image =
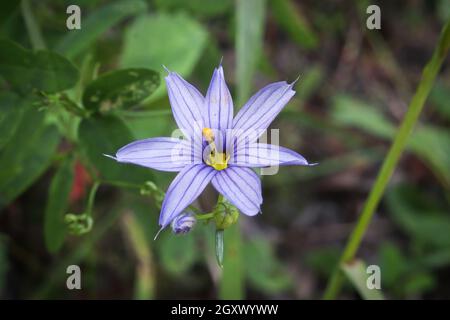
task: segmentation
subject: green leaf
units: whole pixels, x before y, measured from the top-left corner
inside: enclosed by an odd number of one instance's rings
[[[237,22],[236,49],[237,61],[238,106],[242,106],[246,99],[250,96],[254,73],[256,68],[256,64],[259,59],[263,45],[263,39],[265,22],[266,0],[237,0]]]
[[[319,39],[311,29],[308,23],[297,6],[296,7],[292,1],[288,0],[270,0],[273,14],[277,22],[283,30],[284,29],[290,35],[292,39],[304,48],[312,49],[317,47]]]
[[[173,131],[177,128],[175,122],[174,124],[172,113],[170,109],[166,109],[162,110],[136,111],[128,111],[119,113],[123,118],[130,130],[137,139],[143,139],[154,136],[170,136]]]
[[[90,14],[87,18],[83,17],[81,30],[73,30],[66,32],[66,36],[62,38],[60,42],[56,45],[55,50],[68,57],[73,58],[94,43],[96,39],[102,35],[107,30],[121,21],[127,18],[146,11],[147,5],[145,1],[139,0],[121,0],[104,6]]]
[[[263,238],[258,238],[244,243],[244,251],[246,274],[247,277],[253,287],[266,293],[269,295],[278,294],[292,287],[293,280],[292,278],[284,267],[277,259],[269,242]]]
[[[420,241],[436,247],[446,248],[450,248],[450,235],[448,231],[450,228],[450,217],[445,209],[438,206],[435,199],[426,195],[413,186],[400,185],[392,188],[387,194],[387,204],[390,212],[394,220],[410,237],[416,241]]]
[[[82,120],[78,133],[82,147],[88,158],[98,171],[101,179],[112,181],[122,181],[139,184],[149,180],[153,180],[153,177],[149,169],[144,168],[129,164],[121,164],[107,157],[103,154],[114,155],[118,149],[133,141],[134,139],[129,130],[122,120],[111,114],[106,116],[96,116]]]
[[[66,224],[64,221],[64,217],[67,212],[70,194],[74,178],[73,161],[71,158],[66,158],[62,163],[56,172],[53,178],[49,189],[45,213],[44,228],[44,237],[46,246],[49,252],[54,253],[60,249],[65,239],[67,232]]]
[[[448,188],[450,188],[450,131],[446,128],[442,128],[430,125],[423,125],[414,132],[408,144],[408,149],[412,150],[417,155],[428,165],[438,179]]]
[[[0,25],[6,21],[11,15],[13,15],[20,3],[20,1],[2,1],[0,9]]]
[[[322,277],[326,279],[326,278],[330,277],[336,266],[339,262],[339,252],[338,248],[332,247],[326,247],[324,248],[319,248],[308,253],[305,258],[305,264],[314,270],[314,272],[318,274]]]
[[[311,97],[319,88],[323,81],[325,75],[323,70],[319,65],[314,65],[308,69],[304,75],[302,74],[299,81],[296,86],[296,97],[301,100],[305,101]]]
[[[341,267],[347,277],[360,294],[363,299],[370,300],[380,300],[384,299],[382,294],[381,289],[369,289],[367,285],[367,280],[370,275],[366,271],[367,268],[365,263],[360,260],[353,260],[355,261],[341,265]]]
[[[88,84],[83,94],[83,104],[88,109],[98,111],[106,111],[111,109],[128,108],[134,106],[144,99],[151,95],[158,87],[160,83],[160,74],[152,70],[137,68],[130,68],[106,73],[102,75],[95,80]]]
[[[24,109],[19,106],[20,98],[16,95],[10,92],[0,92],[0,150],[9,141],[11,137],[14,133],[16,128],[20,121]]]
[[[144,15],[136,19],[127,30],[125,36],[123,53],[120,62],[121,67],[137,67],[150,68],[156,70],[161,70],[163,64],[171,70],[175,71],[183,76],[188,76],[192,71],[195,65],[199,59],[206,44],[207,36],[206,30],[196,21],[181,13],[173,15],[162,13],[150,15]],[[151,100],[158,98],[164,95],[165,86],[161,86],[152,96]]]
[[[394,287],[408,271],[409,268],[408,261],[401,252],[399,248],[393,244],[389,243],[382,243],[380,250],[380,267],[383,271],[382,276],[382,281],[384,286],[390,287]]]
[[[450,121],[450,109],[448,105],[448,101],[450,100],[450,86],[442,81],[436,83],[432,90],[430,94],[430,101],[434,106],[437,112],[438,112],[444,117]],[[447,6],[450,8],[450,5]]]
[[[31,105],[31,101],[28,100],[23,102],[25,110],[19,123],[14,133],[3,149],[0,155],[0,167],[2,168],[0,172],[0,208],[4,207],[24,191],[46,170],[50,163],[59,141],[59,137],[58,130],[53,126],[49,126],[44,123],[44,113],[39,111]]]
[[[164,269],[173,274],[179,276],[188,271],[198,259],[199,257],[197,248],[195,244],[194,237],[190,234],[182,236],[175,236],[169,233],[161,236],[161,242],[158,248],[159,255]]]
[[[379,109],[366,103],[365,102],[347,95],[337,95],[333,100],[333,105],[332,116],[335,121],[336,122],[342,125],[354,127],[379,137],[386,138],[391,138],[395,132],[395,127],[384,115]]]
[[[422,272],[418,272],[409,277],[404,283],[404,292],[408,295],[413,295],[422,294],[429,291],[433,290],[437,285],[435,277],[430,273]]]
[[[232,0],[211,1],[197,0],[156,0],[155,3],[158,9],[167,10],[177,10],[184,9],[196,15],[207,17],[213,17],[225,13],[231,9],[233,4]]]
[[[78,70],[72,63],[62,56],[53,52],[42,50],[34,52],[25,49],[12,41],[6,40],[0,40],[0,72],[6,81],[15,89],[23,93],[27,94],[33,90],[37,90],[52,93],[58,92],[73,87],[78,80],[79,76]]]
[[[417,128],[413,133],[408,142],[407,148],[412,151],[429,166],[435,175],[445,186],[450,187],[450,131],[446,129],[430,125],[424,125]],[[333,102],[333,107],[332,116],[335,121],[342,125],[353,127],[378,137],[391,140],[395,131],[395,127],[393,123],[387,119],[385,115],[380,110],[361,101],[346,95],[338,95]]]

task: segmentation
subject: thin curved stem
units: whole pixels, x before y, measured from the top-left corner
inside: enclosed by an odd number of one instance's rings
[[[34,50],[45,49],[46,47],[40,28],[36,20],[28,0],[21,0],[21,6],[22,14],[25,22],[26,28],[30,38],[31,44]]]
[[[432,57],[425,67],[423,71],[421,80],[415,94],[410,102],[408,110],[397,132],[393,142],[383,163],[380,171],[366,201],[357,223],[348,241],[339,263],[329,282],[324,295],[324,299],[334,299],[339,292],[344,279],[340,269],[341,265],[349,262],[354,258],[377,207],[384,193],[393,172],[405,148],[408,139],[419,117],[443,61],[447,55],[450,44],[450,20],[448,20],[442,31],[440,38]]]
[[[86,213],[87,213],[92,216],[92,212],[96,194],[98,189],[100,185],[100,181],[96,181],[91,188],[89,195],[86,209]]]

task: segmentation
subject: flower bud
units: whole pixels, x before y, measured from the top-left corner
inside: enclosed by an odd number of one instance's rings
[[[174,218],[171,224],[172,229],[175,234],[185,234],[189,232],[192,229],[196,222],[196,219],[192,213],[191,213],[184,212]]]
[[[220,230],[223,230],[229,227],[237,222],[239,216],[239,212],[237,208],[227,202],[223,202],[218,206],[216,207],[215,212],[214,219],[216,224],[216,228]]]

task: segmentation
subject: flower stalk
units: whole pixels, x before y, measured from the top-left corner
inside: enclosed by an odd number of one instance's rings
[[[344,279],[340,267],[344,264],[353,260],[376,209],[384,193],[389,181],[404,150],[409,137],[419,117],[440,68],[448,52],[450,44],[450,20],[448,20],[443,29],[438,43],[431,59],[424,68],[421,79],[415,94],[412,99],[409,105],[408,110],[396,134],[393,142],[379,172],[354,229],[348,240],[347,244],[339,262],[339,265],[334,272],[328,284],[324,295],[324,299],[334,299],[340,291]]]

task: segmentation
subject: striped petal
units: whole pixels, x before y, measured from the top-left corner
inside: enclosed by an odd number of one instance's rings
[[[230,165],[250,167],[286,166],[287,165],[310,165],[304,157],[297,153],[287,148],[271,144],[255,143],[251,143],[249,144],[241,144],[236,150],[231,160],[230,158]]]
[[[220,193],[243,213],[249,216],[253,216],[260,212],[260,208],[262,201],[261,181],[254,171],[248,168],[234,167],[230,167],[226,169],[218,172],[217,173],[212,180],[212,184],[216,189]]]
[[[162,171],[167,171],[176,172],[191,164],[194,160],[190,144],[183,140],[165,137],[160,137],[135,141],[123,147],[117,151],[115,159],[119,162],[126,163],[130,163]]]
[[[193,137],[196,132],[200,132],[203,127],[203,111],[205,99],[199,91],[175,72],[169,72],[169,75],[165,78],[170,102],[175,120],[178,126],[186,137]]]
[[[250,137],[250,142],[255,142],[262,132],[266,130],[275,118],[296,92],[292,90],[293,84],[288,84],[284,81],[270,84],[260,90],[253,96],[248,101],[237,114],[233,121],[233,129],[241,132],[240,136],[244,135]]]
[[[231,95],[225,82],[222,65],[214,71],[210,85],[208,89],[205,101],[206,105],[206,113],[205,122],[209,128],[222,130],[225,129],[231,129],[233,114],[233,103]]]
[[[166,195],[162,204],[159,222],[162,228],[166,227],[177,216],[186,209],[186,207],[192,203],[200,194],[211,180],[216,172],[212,167],[201,164],[188,166],[179,172],[179,173],[172,182],[167,190]]]

